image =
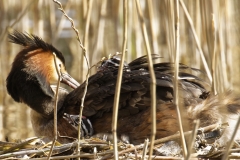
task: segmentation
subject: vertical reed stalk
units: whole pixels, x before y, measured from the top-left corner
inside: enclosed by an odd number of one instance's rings
[[[57,139],[57,132],[58,134],[57,129],[57,107],[58,97],[58,93],[60,84],[60,80],[61,76],[60,78],[61,73],[59,72],[61,72],[59,66],[57,64],[56,59],[56,55],[57,54],[53,53],[54,57],[54,61],[56,72],[57,70],[58,77],[58,81],[55,95],[54,108],[54,138],[52,142],[51,148],[47,158],[49,160],[52,154],[53,148]]]
[[[200,43],[195,30],[193,24],[192,20],[183,1],[181,0],[179,0],[180,3],[186,16],[191,28],[193,35],[199,51],[200,53],[203,64],[208,77],[210,81],[211,83],[212,81],[212,76],[207,63],[201,47],[200,44]]]
[[[154,142],[156,133],[156,79],[153,67],[152,54],[150,48],[150,46],[147,33],[146,26],[144,22],[144,20],[142,12],[140,5],[139,0],[135,0],[138,13],[139,19],[141,25],[142,35],[143,35],[146,48],[147,52],[148,62],[148,66],[150,74],[151,81],[150,84],[151,105],[151,123],[152,121],[151,130],[150,144],[149,153],[149,159],[151,159],[153,151]]]
[[[178,97],[179,97],[178,84],[179,65],[179,41],[180,37],[179,32],[179,1],[177,0],[175,0],[175,34],[175,53],[174,70],[174,104],[176,107],[176,109],[178,117],[179,127],[181,138],[182,145],[183,147],[183,153],[185,158],[187,155],[187,149],[184,134],[183,132],[182,121],[180,110],[179,102]]]
[[[124,68],[124,63],[125,55],[127,44],[128,33],[127,29],[128,25],[128,0],[124,0],[123,3],[123,19],[124,23],[123,38],[122,54],[120,64],[118,71],[117,81],[115,93],[114,98],[113,112],[112,119],[112,130],[114,146],[114,159],[117,160],[118,160],[118,154],[117,137],[117,125],[118,113],[120,94],[121,88],[122,76]]]

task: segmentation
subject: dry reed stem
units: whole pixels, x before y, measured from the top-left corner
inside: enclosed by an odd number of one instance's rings
[[[128,5],[127,0],[124,0],[123,3],[123,19],[124,23],[123,38],[122,54],[120,64],[118,71],[117,81],[115,93],[114,98],[113,110],[112,121],[112,131],[113,137],[114,155],[114,159],[117,160],[118,160],[118,154],[117,137],[117,126],[118,112],[120,95],[121,87],[122,77],[124,66],[125,53],[126,53],[127,42],[128,34],[127,30],[128,24]]]
[[[97,149],[98,148],[94,147],[93,152],[94,157],[92,158],[97,159],[99,159],[96,157],[98,157],[97,153]]]
[[[183,154],[186,159],[187,153],[187,149],[185,139],[183,132],[182,120],[180,110],[179,101],[178,96],[179,98],[178,86],[178,82],[179,64],[179,37],[180,39],[179,30],[179,1],[177,0],[175,0],[175,53],[174,70],[174,105],[176,106],[177,116],[179,124],[179,128],[181,139],[183,150]]]
[[[92,11],[92,4],[93,0],[89,0],[88,3],[87,8],[86,21],[84,33],[84,39],[83,43],[86,49],[87,51],[88,49],[88,37],[89,33],[90,19]]]
[[[202,61],[206,72],[209,79],[212,84],[212,76],[207,63],[201,47],[200,44],[200,43],[195,30],[193,24],[193,22],[184,3],[182,0],[179,0],[180,3],[186,16],[191,28],[193,35],[199,51],[201,58]]]
[[[37,139],[39,138],[34,137],[32,138],[30,138],[27,140],[18,144],[15,144],[15,143],[7,145],[6,148],[8,148],[8,149],[1,151],[0,152],[0,156],[7,153],[7,154],[11,154],[11,152],[22,147],[23,146],[24,146],[36,140]],[[3,147],[1,146],[6,146],[2,144],[0,146]]]
[[[87,62],[87,66],[88,70],[86,77],[87,80],[85,81],[88,81],[89,76],[90,72],[90,67],[88,63],[90,63],[86,61],[88,59],[87,56],[86,51],[88,51],[88,41],[89,31],[90,21],[92,10],[92,6],[93,0],[89,0],[86,2],[87,4],[86,20],[84,33],[84,37],[83,44],[85,48],[86,49],[82,51],[84,52],[85,51],[84,55],[85,59],[85,61]],[[81,63],[79,64],[83,64],[81,66],[82,73],[85,73],[83,72],[83,68],[84,60],[82,57],[81,59]],[[82,102],[81,107],[83,110],[84,104],[83,106],[84,100],[86,98],[82,98]],[[80,126],[79,128],[79,141],[80,139]],[[89,82],[85,83],[87,84]],[[85,97],[85,96],[86,95],[82,96]],[[83,74],[81,75],[84,76]],[[81,124],[80,122],[79,124]]]
[[[175,10],[171,8],[173,8],[173,2],[175,1],[169,0],[165,0],[166,10],[167,12],[165,17],[164,15],[165,19],[167,36],[167,43],[170,56],[170,61],[173,62],[174,62],[174,53],[175,43],[174,39],[175,35],[174,25],[173,18],[174,20],[174,16],[173,11]]]
[[[35,149],[35,148],[32,150],[26,150],[18,151],[0,155],[0,159],[12,157],[26,155],[33,155],[31,154],[40,155],[45,155],[46,152],[49,152],[50,148],[38,148],[38,150]],[[62,151],[65,151],[70,149],[73,147],[75,147],[79,144],[76,142],[71,143],[65,144],[61,146],[57,146],[53,148],[54,151],[58,153]],[[51,157],[49,158],[51,159],[62,159],[75,158],[80,157],[89,158],[93,158],[94,156],[94,154],[90,154],[86,153],[87,154],[79,155],[71,155],[61,156],[55,157],[57,156]],[[114,153],[111,151],[108,151],[104,152],[98,153],[99,156],[103,156],[104,155]],[[15,146],[15,148],[20,146],[21,145],[28,143],[29,143],[37,138],[34,138]],[[42,158],[31,158],[32,160],[36,159],[37,160],[42,160],[40,159],[46,160],[46,157]],[[87,147],[91,146],[92,145],[82,143],[81,145]],[[102,144],[94,144],[94,146],[102,147]],[[105,144],[104,144],[104,146],[109,146]]]
[[[142,154],[142,158],[140,159],[144,160],[145,160],[145,159],[147,152],[148,145],[149,141],[147,138],[144,143],[143,151]]]
[[[155,19],[154,16],[153,4],[152,0],[147,0],[148,8],[149,15],[150,25],[150,32],[152,40],[152,43],[153,53],[155,53],[155,54],[159,52],[158,43],[155,26],[156,25],[154,19]]]
[[[222,82],[224,82],[220,85],[221,89],[221,93],[225,92],[225,91],[230,89],[229,81],[228,80],[228,76],[227,65],[228,63],[226,57],[227,57],[226,53],[230,54],[227,51],[228,47],[226,47],[228,40],[227,32],[226,31],[228,27],[229,21],[228,17],[226,13],[227,13],[227,8],[226,10],[229,1],[224,1],[225,5],[224,10],[220,12],[222,17],[224,17],[222,21],[220,22],[219,26],[219,30],[218,34],[219,38],[220,52],[221,62],[220,60],[221,68]],[[225,34],[224,32],[225,30]]]
[[[192,132],[190,144],[188,147],[188,150],[186,158],[186,160],[189,160],[191,158],[191,154],[193,146],[195,142],[195,140],[197,133],[200,123],[200,122],[201,121],[197,120],[196,119],[195,124]]]
[[[99,51],[103,51],[104,33],[104,31],[106,20],[105,21],[106,17],[107,13],[106,15],[107,4],[107,0],[103,0],[101,5],[100,14],[99,24],[97,30],[96,39],[96,43],[95,41],[94,46],[97,46],[95,47],[94,48],[94,49],[92,53],[92,57],[98,57],[99,53]],[[91,64],[93,64],[93,60],[95,59],[92,58]]]
[[[57,139],[57,109],[58,95],[60,83],[61,71],[61,70],[62,69],[58,68],[62,66],[58,66],[56,60],[56,55],[53,51],[54,60],[55,68],[57,72],[58,76],[58,81],[55,95],[54,108],[54,137],[51,147],[50,151],[47,158],[49,160],[52,154],[53,148]]]
[[[87,72],[85,84],[84,92],[83,96],[81,100],[81,103],[79,116],[78,135],[78,142],[80,142],[81,134],[81,128],[82,114],[84,106],[84,101],[87,91],[88,81],[90,70],[89,62],[88,61],[86,52],[87,52],[85,47],[83,50],[83,55],[84,53],[85,60],[87,64],[88,71]],[[88,4],[88,8],[86,18],[87,18],[86,21],[86,25],[84,37],[88,37],[88,34],[90,19],[92,8],[92,0],[89,0]],[[80,143],[77,147],[77,153],[80,154]],[[88,41],[88,39],[86,38],[84,38],[84,46]],[[80,39],[79,36],[80,35],[76,35],[78,36],[78,39]],[[82,43],[80,41],[78,42]],[[79,160],[81,159],[79,158],[78,158]]]
[[[216,26],[215,28],[214,14],[212,14],[212,28],[211,28],[213,39],[213,43],[212,41],[213,45],[212,62],[212,74],[213,78],[212,83],[212,94],[213,92],[215,96],[217,93],[217,89],[216,91],[217,86],[216,75],[216,61],[217,63],[216,54],[216,28],[215,30]]]
[[[149,158],[150,160],[153,152],[153,149],[156,132],[156,79],[153,67],[152,55],[151,54],[150,46],[147,33],[146,26],[144,22],[144,20],[142,12],[140,5],[139,0],[135,0],[138,14],[139,19],[141,27],[143,37],[144,37],[145,46],[146,46],[148,62],[148,66],[150,74],[151,81],[150,84],[151,105],[151,119],[152,123],[151,130],[150,144],[149,153]]]
[[[134,151],[135,159],[137,160],[138,158],[138,154],[136,149],[136,147]]]

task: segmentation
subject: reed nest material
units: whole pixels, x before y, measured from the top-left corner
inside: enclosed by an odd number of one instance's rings
[[[51,159],[79,158],[88,159],[112,159],[114,154],[113,149],[113,144],[109,141],[97,138],[92,138],[86,139],[80,141],[81,150],[80,154],[76,154],[76,148],[78,144],[77,142],[66,144],[61,144],[57,142],[54,146]],[[17,142],[6,142],[0,141],[0,158],[14,159],[23,158],[35,158],[39,160],[44,159],[48,156],[51,146],[52,141],[46,144],[40,139],[42,138],[33,137]],[[213,131],[220,132],[226,129],[228,125],[226,124],[215,124],[199,129],[197,134],[198,138],[194,141],[196,150],[190,155],[191,159],[198,158],[221,158],[224,154],[226,149],[217,147],[213,142],[208,144],[209,135],[214,134]],[[182,154],[182,150],[178,143],[180,139],[180,135],[178,132],[177,134],[155,140],[154,145],[154,153],[151,158],[158,159],[184,159]],[[118,145],[119,155],[119,159],[134,159],[143,158],[142,154],[144,150],[145,146],[149,146],[146,143],[137,145],[130,144],[119,141],[117,145]],[[231,156],[228,158],[239,158],[238,152],[240,151],[240,148],[236,147],[230,150]],[[192,130],[184,133],[184,135],[187,139],[192,133]],[[202,147],[198,149],[197,145],[202,145]]]

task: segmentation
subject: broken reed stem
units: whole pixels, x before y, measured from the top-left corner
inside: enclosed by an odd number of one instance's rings
[[[98,148],[94,147],[93,152],[94,157],[92,158],[97,159],[98,159],[97,153],[97,149]]]
[[[54,59],[55,69],[56,69],[58,76],[58,81],[55,95],[54,108],[54,138],[52,142],[51,148],[47,158],[49,160],[52,154],[53,150],[53,148],[57,139],[57,110],[58,94],[60,84],[61,74],[61,66],[58,66],[56,60],[56,55],[53,51]]]
[[[222,159],[224,160],[229,158],[228,157],[229,153],[234,141],[234,139],[237,133],[240,123],[240,114],[237,121],[237,122],[232,135],[230,141],[229,141],[227,146],[225,150],[225,153]]]
[[[149,155],[149,159],[151,159],[153,151],[154,142],[156,133],[156,79],[153,67],[153,63],[152,58],[150,46],[148,38],[148,36],[142,12],[140,5],[139,0],[135,0],[136,4],[137,11],[139,19],[141,26],[142,33],[143,35],[146,48],[147,52],[148,62],[148,66],[150,74],[151,81],[150,84],[151,105],[151,116],[152,126],[150,141]]]
[[[186,16],[192,31],[193,35],[199,51],[204,67],[208,77],[210,81],[211,84],[212,82],[212,76],[207,63],[201,47],[200,43],[195,30],[193,24],[193,22],[184,3],[182,0],[179,0],[180,3]]]
[[[136,148],[135,148],[134,152],[134,156],[136,160],[138,159],[138,154]]]
[[[59,5],[59,8],[58,8],[71,23],[71,26],[75,32],[77,36],[77,39],[79,43],[79,45],[83,50],[83,55],[85,59],[87,65],[88,71],[87,75],[86,76],[85,87],[83,96],[81,100],[81,103],[79,116],[78,135],[78,142],[80,142],[81,132],[81,127],[82,113],[84,105],[83,105],[85,97],[87,92],[88,80],[89,76],[90,68],[89,62],[87,58],[86,53],[87,52],[80,38],[79,32],[78,29],[76,29],[74,22],[66,13],[63,8],[61,3],[59,1],[55,0],[52,1]],[[80,155],[80,149],[79,149],[80,147],[80,143],[77,147],[77,151]],[[87,18],[89,18],[91,17],[87,15]]]
[[[177,116],[179,124],[179,130],[180,132],[182,145],[183,149],[183,154],[185,158],[187,155],[187,149],[185,139],[183,132],[182,120],[180,110],[179,102],[178,97],[179,97],[178,86],[178,82],[179,64],[179,0],[175,0],[175,53],[174,70],[174,105],[176,106]]]
[[[145,159],[147,153],[147,149],[149,142],[149,140],[147,138],[144,143],[144,145],[142,155],[142,160],[146,160]]]
[[[195,142],[195,140],[197,133],[200,123],[199,119],[194,122],[195,123],[192,133],[191,137],[190,144],[188,147],[188,152],[187,153],[186,160],[189,160],[191,156],[192,149]]]
[[[120,94],[121,88],[122,76],[124,68],[124,63],[125,55],[127,44],[127,40],[128,34],[127,30],[128,24],[128,0],[124,0],[123,3],[123,19],[124,23],[123,34],[123,39],[122,54],[120,64],[118,71],[117,81],[115,93],[114,98],[113,110],[112,121],[112,129],[113,139],[114,155],[114,159],[117,160],[118,160],[118,154],[117,137],[117,125],[118,113]]]
[[[217,83],[216,78],[216,71],[215,73],[216,69],[216,60],[217,62],[216,57],[216,32],[215,27],[214,14],[212,14],[212,28],[211,28],[212,30],[213,42],[214,40],[213,45],[213,51],[212,56],[213,54],[212,63],[212,68],[211,66],[212,70],[212,74],[213,78],[212,83],[212,91],[214,94],[215,95],[217,94],[216,87],[216,81]]]

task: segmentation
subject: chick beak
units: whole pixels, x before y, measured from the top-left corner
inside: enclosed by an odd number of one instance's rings
[[[81,85],[73,78],[67,73],[61,73],[61,82],[69,86],[74,89],[75,89],[79,86]]]

